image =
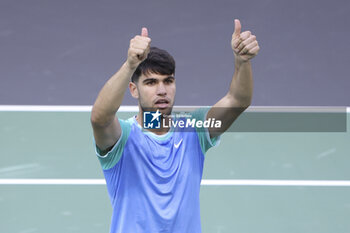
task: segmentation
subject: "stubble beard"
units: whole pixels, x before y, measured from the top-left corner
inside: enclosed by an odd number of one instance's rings
[[[167,116],[171,115],[172,110],[173,106],[172,104],[170,107],[163,109],[158,109],[160,108],[154,107],[146,106],[143,101],[142,97],[140,95],[139,104],[139,105],[142,111],[142,113],[147,112],[154,112],[158,110],[162,113],[162,118],[163,116]]]

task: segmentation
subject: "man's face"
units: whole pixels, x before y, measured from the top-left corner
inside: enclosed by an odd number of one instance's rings
[[[152,73],[148,73],[150,74],[140,76],[136,86],[140,108],[144,111],[156,111],[158,108],[161,113],[166,115],[170,115],[174,104],[174,100],[175,96],[176,88],[174,75],[163,75]]]

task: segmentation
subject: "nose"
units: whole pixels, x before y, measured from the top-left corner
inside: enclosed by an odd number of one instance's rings
[[[157,95],[164,96],[167,94],[166,88],[164,84],[163,84],[161,81],[157,87]]]

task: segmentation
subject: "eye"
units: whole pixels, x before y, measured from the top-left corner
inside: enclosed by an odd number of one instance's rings
[[[156,83],[155,80],[151,80],[147,82],[146,81],[146,85],[152,85]]]
[[[167,84],[169,84],[173,83],[173,79],[166,79],[165,82]]]

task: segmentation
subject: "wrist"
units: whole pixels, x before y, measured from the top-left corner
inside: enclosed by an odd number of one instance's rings
[[[250,60],[248,58],[247,60],[243,59],[239,56],[235,54],[235,65],[240,66],[246,64],[250,64]]]
[[[136,67],[128,63],[130,62],[126,61],[125,61],[123,65],[124,68],[128,70],[126,71],[132,72],[130,73],[134,73],[137,67],[136,65]]]

